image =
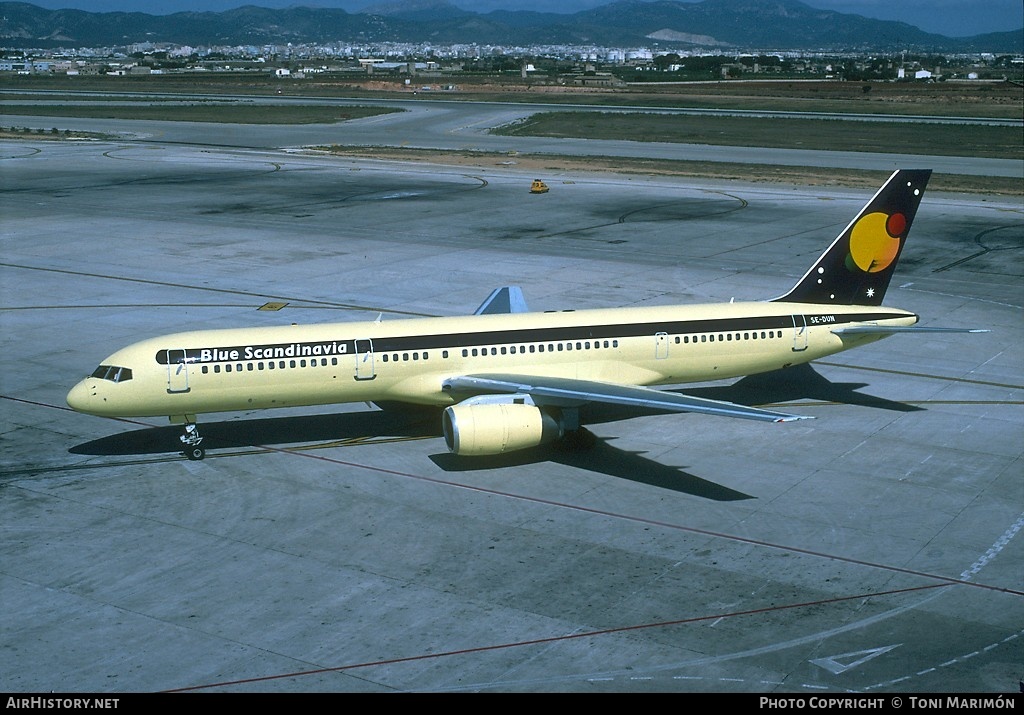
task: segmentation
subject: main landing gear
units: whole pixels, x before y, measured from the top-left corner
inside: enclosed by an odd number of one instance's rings
[[[203,441],[203,437],[199,435],[198,426],[194,423],[186,423],[185,428],[185,433],[179,437],[181,441],[185,446],[184,454],[190,460],[196,461],[201,460],[205,457],[205,449],[199,445]]]

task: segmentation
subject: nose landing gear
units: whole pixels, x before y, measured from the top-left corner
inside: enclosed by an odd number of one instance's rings
[[[203,437],[199,435],[198,426],[194,423],[186,423],[185,428],[185,433],[179,437],[180,441],[185,445],[184,455],[190,460],[196,461],[201,460],[205,457],[205,449],[199,445],[203,441]]]

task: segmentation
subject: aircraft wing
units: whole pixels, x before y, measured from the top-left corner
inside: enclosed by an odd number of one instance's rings
[[[679,393],[659,391],[651,388],[563,378],[514,375],[483,374],[453,377],[444,381],[444,390],[469,395],[492,394],[527,394],[539,405],[572,407],[594,402],[638,407],[673,412],[691,412],[773,422],[784,422],[814,418],[777,412],[721,401],[699,398]]]
[[[853,325],[855,326],[840,327],[830,331],[837,336],[848,335],[887,335],[899,333],[980,333],[991,332],[986,329],[903,326],[861,325]]]

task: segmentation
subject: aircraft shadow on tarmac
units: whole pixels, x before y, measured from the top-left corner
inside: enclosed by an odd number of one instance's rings
[[[207,449],[233,449],[274,445],[329,443],[390,438],[405,439],[440,438],[440,409],[409,406],[380,405],[383,410],[200,423]],[[717,501],[731,501],[755,498],[674,467],[646,458],[641,453],[619,449],[611,444],[613,439],[601,439],[582,429],[578,439],[497,456],[468,458],[445,453],[428,456],[440,469],[452,473],[494,469],[550,462]],[[685,389],[686,394],[753,405],[808,399],[911,412],[920,408],[856,392],[864,383],[831,383],[808,365],[742,379],[731,385]],[[146,428],[100,438],[70,448],[69,453],[106,456],[181,453],[181,426]],[[582,410],[583,423],[592,425],[661,413],[651,410],[590,404]]]
[[[367,439],[382,437],[418,438],[440,436],[440,410],[411,407],[407,413],[389,410],[221,421],[201,421],[199,425],[206,449],[226,449]],[[184,428],[176,426],[152,427],[108,436],[72,447],[69,451],[74,454],[102,455],[106,456],[156,454],[182,451],[183,447],[179,439]]]
[[[578,439],[568,445],[561,443],[529,449],[505,455],[466,458],[447,453],[436,454],[429,457],[436,465],[447,472],[468,472],[544,463],[556,463],[637,483],[717,501],[734,501],[756,498],[689,473],[680,468],[663,464],[645,457],[639,452],[622,450],[612,445],[611,440],[598,437],[584,429]],[[629,416],[638,416],[636,410]]]
[[[903,412],[921,411],[923,408],[858,392],[861,388],[866,387],[869,383],[844,383],[832,382],[817,372],[811,364],[805,364],[784,369],[746,377],[729,386],[718,386],[686,389],[681,391],[694,396],[734,402],[751,406],[806,400],[852,405]]]

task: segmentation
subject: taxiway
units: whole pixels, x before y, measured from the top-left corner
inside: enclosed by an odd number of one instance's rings
[[[921,324],[989,328],[991,333],[893,337],[794,374],[693,386],[694,394],[791,409],[818,419],[770,425],[696,415],[607,414],[589,427],[598,440],[589,451],[543,449],[503,459],[462,460],[446,454],[435,413],[382,411],[361,405],[206,416],[202,421],[211,451],[202,463],[178,455],[178,429],[158,420],[114,421],[73,413],[63,403],[67,389],[116,348],[143,337],[194,328],[468,313],[499,284],[520,284],[534,310],[770,298],[785,292],[868,198],[867,191],[602,175],[545,175],[549,194],[530,195],[531,175],[503,166],[473,168],[344,159],[300,152],[139,142],[88,143],[0,142],[3,259],[0,263],[0,399],[4,445],[0,465],[1,690],[8,692],[540,692],[1015,693],[1024,663],[1024,438],[1023,209],[1018,202],[927,192],[886,302],[921,314]]]

